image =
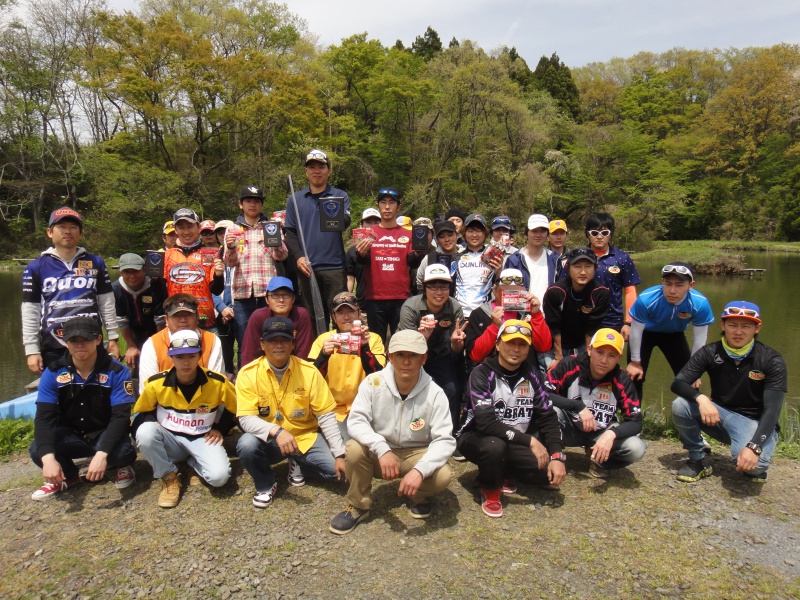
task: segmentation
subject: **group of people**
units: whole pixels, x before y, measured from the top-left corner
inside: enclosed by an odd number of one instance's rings
[[[696,290],[692,266],[677,261],[663,266],[661,284],[635,294],[641,280],[629,255],[612,245],[615,223],[610,214],[594,213],[585,222],[586,245],[569,248],[567,222],[535,213],[526,220],[523,247],[513,247],[514,225],[508,216],[485,217],[452,209],[438,219],[401,217],[402,195],[394,188],[380,188],[375,207],[366,208],[347,252],[340,229],[350,227],[350,198],[327,182],[332,168],[325,152],[314,149],[305,160],[308,187],[290,195],[285,212],[263,215],[264,196],[257,186],[242,187],[237,221],[201,221],[193,210],[181,207],[162,228],[163,249],[119,257],[120,279],[112,283],[104,261],[79,246],[84,224],[80,214],[66,206],[51,213],[47,233],[54,245],[27,266],[23,276],[23,338],[29,369],[41,374],[31,458],[42,468],[44,484],[31,495],[36,501],[57,495],[82,481],[74,458],[91,457],[82,479],[99,482],[112,467],[118,489],[134,484],[137,448],[162,484],[157,503],[166,509],[178,505],[183,485],[223,486],[231,476],[230,458],[221,442],[237,426],[236,455],[255,483],[254,507],[268,508],[279,489],[273,465],[287,459],[289,485],[304,486],[307,476],[349,483],[346,509],[331,519],[330,531],[346,534],[369,515],[372,478],[397,479],[413,518],[426,518],[431,512],[430,497],[450,485],[449,458],[475,463],[482,512],[491,517],[503,516],[503,495],[516,493],[518,481],[557,490],[566,477],[566,447],[583,448],[589,458],[589,475],[603,478],[642,459],[642,386],[654,347],[662,351],[675,374],[673,418],[689,458],[676,477],[690,483],[712,474],[703,433],[729,445],[738,470],[753,481],[764,482],[778,437],[777,423],[786,390],[786,366],[780,354],[756,339],[761,326],[760,308],[748,301],[730,301],[721,312],[721,340],[706,344],[714,316],[708,300]],[[710,377],[710,394],[700,393],[702,375]],[[629,355],[625,369],[619,365],[627,341]],[[121,335],[128,345],[123,356],[116,341]],[[691,349],[684,332],[693,325]]]

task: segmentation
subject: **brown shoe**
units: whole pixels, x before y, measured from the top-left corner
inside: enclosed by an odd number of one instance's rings
[[[188,487],[195,487],[201,485],[201,479],[194,468],[190,467],[187,467],[188,483]]]
[[[181,483],[177,473],[171,472],[161,478],[163,487],[159,495],[158,502],[159,507],[166,508],[172,508],[178,505],[180,498]]]

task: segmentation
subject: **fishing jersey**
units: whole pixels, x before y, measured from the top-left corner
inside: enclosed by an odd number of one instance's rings
[[[225,435],[233,427],[237,406],[236,392],[232,383],[222,374],[198,367],[195,383],[197,386],[191,398],[185,398],[179,386],[175,369],[159,373],[149,378],[142,393],[133,408],[133,412],[137,414],[134,424],[134,431],[142,422],[155,421],[173,433],[189,437],[205,436],[213,427]]]
[[[610,290],[610,305],[601,326],[617,330],[621,329],[625,321],[623,313],[624,298],[623,288],[641,284],[641,279],[635,266],[629,255],[623,251],[610,245],[605,254],[598,256],[598,263],[594,278],[594,280]]]
[[[669,303],[663,294],[663,285],[658,285],[649,288],[640,294],[628,312],[634,320],[645,324],[645,331],[665,333],[673,333],[684,332],[691,323],[694,327],[707,326],[715,321],[709,301],[701,294],[693,289],[689,290],[684,299],[677,305]]]
[[[641,405],[634,384],[626,372],[617,365],[597,382],[591,379],[589,355],[585,352],[578,356],[565,357],[547,375],[544,386],[558,396],[553,396],[554,404],[569,413],[573,422],[581,421],[577,414],[587,407],[593,415],[598,430],[614,429],[616,436],[621,439],[639,434],[642,429]],[[625,420],[621,423],[617,416],[617,411],[621,412]]]
[[[409,269],[419,263],[420,259],[414,260],[416,255],[411,246],[410,232],[403,227],[384,228],[378,225],[371,227],[375,238],[369,249],[369,255],[361,260],[368,261],[369,266],[364,270],[365,280],[365,300],[406,300],[410,295],[411,285]]]
[[[177,246],[165,251],[164,260],[164,276],[168,297],[180,293],[187,293],[192,295],[198,300],[198,313],[201,328],[208,328],[214,326],[216,318],[211,286],[215,279],[214,268],[214,255],[209,250],[219,252],[214,249],[204,249],[199,242],[190,247],[183,247]],[[219,293],[224,290],[224,279],[222,290],[213,290]]]
[[[22,312],[23,316],[23,339],[26,355],[39,354],[43,351],[62,351],[65,347],[62,337],[62,327],[67,320],[77,317],[91,317],[102,321],[108,332],[109,341],[118,339],[116,315],[111,282],[105,263],[100,257],[86,252],[84,248],[79,247],[71,261],[65,261],[59,257],[54,248],[50,248],[28,264],[23,272]]]
[[[451,263],[451,275],[455,284],[455,297],[462,307],[464,316],[468,317],[471,312],[489,300],[494,278],[494,270],[480,259],[485,247],[478,251],[466,250]]]

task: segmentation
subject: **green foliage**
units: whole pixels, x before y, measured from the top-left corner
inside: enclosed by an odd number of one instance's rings
[[[422,36],[417,36],[412,44],[411,49],[412,53],[425,61],[429,61],[442,52],[443,48],[441,40],[437,32],[428,25],[425,32]]]
[[[4,457],[15,452],[26,450],[33,440],[34,423],[32,419],[0,419],[0,457]]]
[[[560,110],[574,119],[579,120],[581,113],[580,108],[579,93],[569,68],[559,58],[557,54],[553,53],[550,58],[542,56],[532,76],[533,85],[548,92],[557,102]]]

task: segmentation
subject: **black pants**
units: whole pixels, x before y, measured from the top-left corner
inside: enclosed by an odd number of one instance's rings
[[[314,271],[313,276],[315,276],[318,284],[323,305],[324,318],[326,325],[326,331],[330,324],[330,306],[335,295],[346,290],[346,277],[344,268],[331,270],[321,271]],[[314,310],[310,279],[302,273],[298,271],[298,277],[301,295],[301,300],[303,307],[307,309],[310,315],[312,323],[315,327],[315,336],[323,332],[316,331],[315,321],[316,315]]]
[[[461,418],[463,394],[464,390],[465,374],[463,358],[461,354],[450,351],[443,356],[427,360],[423,368],[431,377],[438,386],[442,388],[450,403],[450,409],[454,432],[458,431]]]
[[[683,332],[668,333],[656,332],[648,332],[646,329],[643,333],[640,352],[642,368],[645,373],[640,380],[633,381],[640,400],[643,400],[643,386],[651,357],[654,348],[659,348],[669,364],[674,375],[678,374],[691,357],[691,352]]]
[[[78,473],[78,469],[72,459],[92,457],[96,454],[98,444],[104,434],[92,439],[87,439],[70,427],[57,427],[55,435],[55,458],[59,463],[66,478],[70,479],[75,477]],[[107,466],[112,467],[132,466],[136,458],[136,452],[127,434],[110,451],[107,458]],[[42,455],[34,441],[29,448],[29,453],[33,462],[42,469]]]
[[[404,299],[396,299],[392,300],[364,300],[364,308],[368,318],[368,325],[370,330],[380,336],[385,346],[387,338],[387,328],[393,335],[396,331],[399,323],[400,311],[405,301]]]
[[[490,490],[497,490],[502,484],[504,478],[513,478],[528,484],[540,484],[548,482],[547,471],[539,469],[537,460],[529,446],[510,443],[506,440],[493,436],[485,436],[475,432],[466,432],[458,439],[458,449],[466,459],[478,466],[479,473],[477,480],[481,487]]]
[[[234,345],[236,341],[236,324],[233,319],[223,324],[221,317],[218,320],[218,335],[221,345],[224,366],[226,373],[236,373],[234,359]],[[239,360],[240,363],[240,355]]]

